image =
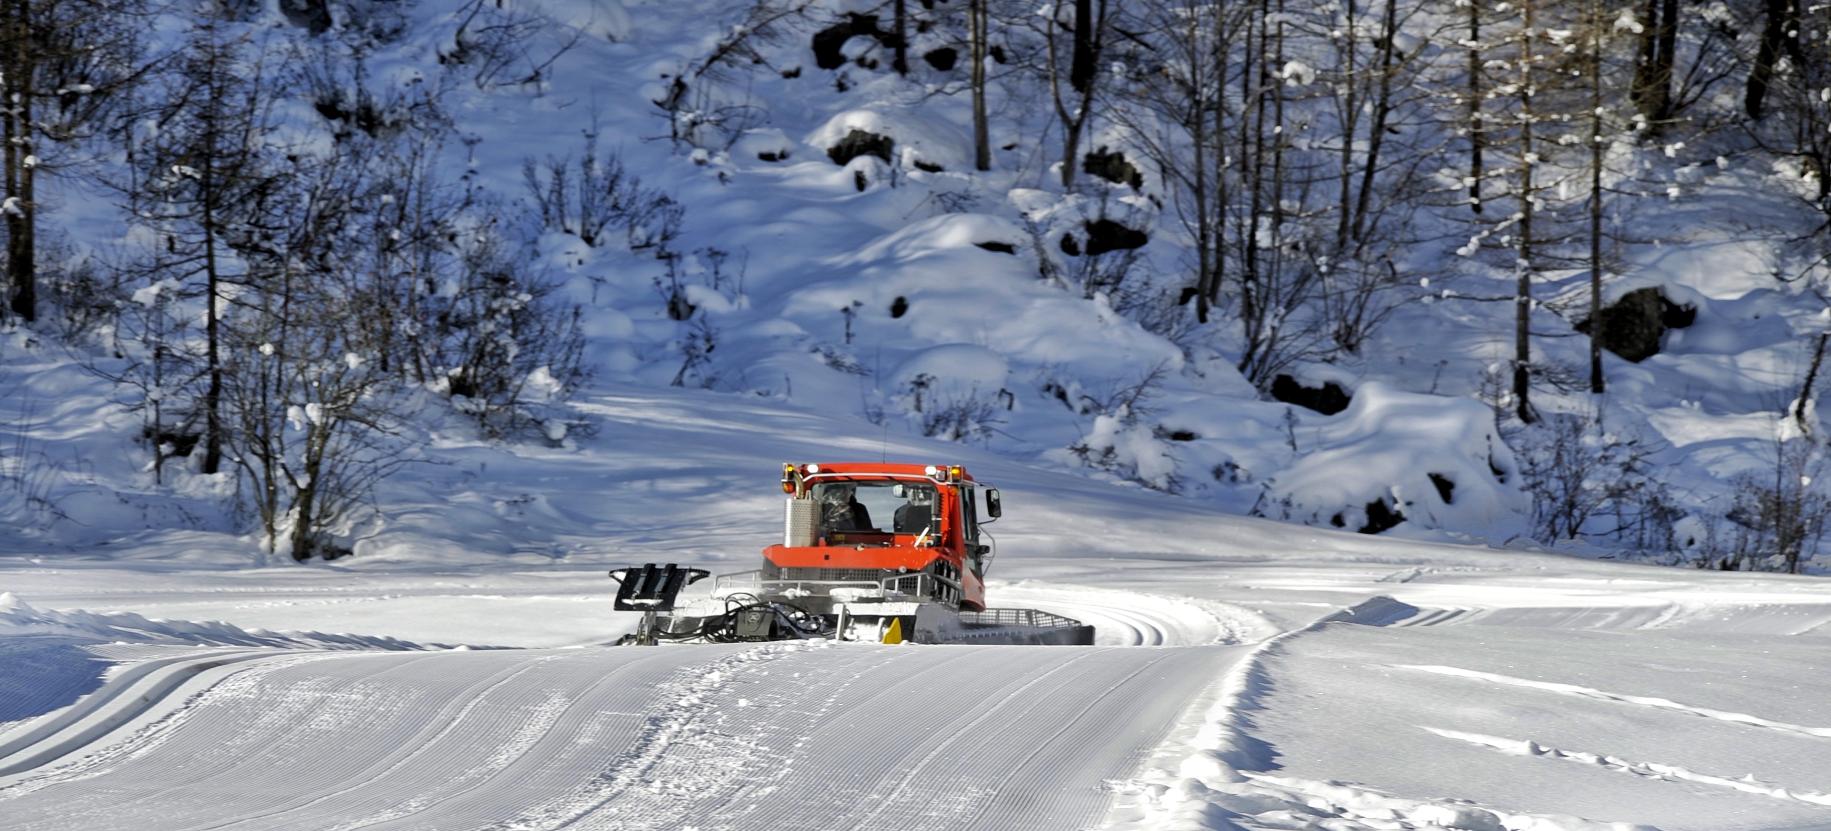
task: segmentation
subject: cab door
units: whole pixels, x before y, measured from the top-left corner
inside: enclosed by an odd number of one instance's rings
[[[977,489],[970,485],[962,485],[961,490],[963,557],[965,566],[976,577],[983,577],[984,571],[977,510]]]

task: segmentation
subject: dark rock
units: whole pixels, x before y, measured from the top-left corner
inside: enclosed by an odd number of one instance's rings
[[[844,54],[844,46],[852,38],[858,36],[868,36],[883,42],[887,38],[893,38],[894,34],[884,32],[879,28],[877,15],[851,13],[843,20],[816,33],[811,40],[818,68],[832,70],[844,66],[847,60]]]
[[[985,250],[1000,253],[1014,255],[1017,253],[1016,248],[1013,244],[1005,242],[992,241],[974,243],[975,246]]]
[[[1198,440],[1200,436],[1193,431],[1185,429],[1171,429],[1158,425],[1153,430],[1154,437],[1171,441],[1186,442]]]
[[[182,432],[169,428],[159,430],[155,433],[151,428],[144,428],[142,432],[142,437],[153,441],[160,445],[167,445],[171,448],[165,455],[169,457],[188,457],[200,442],[202,435]]]
[[[288,22],[297,27],[304,28],[312,35],[322,34],[330,29],[333,22],[326,0],[279,0],[278,6],[279,10]]]
[[[828,156],[834,163],[843,166],[860,156],[867,155],[876,156],[888,164],[891,160],[895,141],[888,137],[853,128],[845,137],[828,149]]]
[[[930,66],[939,71],[946,72],[951,71],[956,65],[958,61],[958,51],[952,48],[943,47],[928,51],[921,56]]]
[[[1429,473],[1427,476],[1437,491],[1442,501],[1446,505],[1453,504],[1453,495],[1455,484],[1451,479],[1444,475],[1437,473]]]
[[[1339,385],[1333,382],[1327,382],[1320,388],[1306,387],[1288,374],[1281,374],[1275,377],[1270,392],[1271,396],[1277,401],[1303,407],[1325,415],[1333,415],[1346,409],[1351,402],[1351,395]]]
[[[785,161],[791,156],[791,151],[786,150],[780,151],[762,151],[757,154],[757,158],[762,161],[769,162],[778,162]]]
[[[1599,316],[1600,327],[1594,334],[1603,348],[1630,362],[1640,362],[1659,353],[1662,336],[1668,329],[1689,327],[1695,321],[1697,310],[1693,306],[1677,304],[1666,298],[1658,287],[1648,287],[1629,292],[1614,303],[1601,309]],[[1575,325],[1577,331],[1590,335],[1595,322],[1586,318]]]
[[[854,173],[854,179],[855,189],[861,193],[867,190],[869,183],[868,179],[863,170],[856,170]]]
[[[1135,189],[1141,189],[1143,184],[1142,172],[1127,160],[1121,152],[1110,152],[1103,146],[1093,152],[1085,154],[1083,158],[1083,171],[1087,173],[1117,184],[1126,184]]]
[[[1083,224],[1088,236],[1086,250],[1087,256],[1098,256],[1111,251],[1136,249],[1142,247],[1149,242],[1149,236],[1145,232],[1130,228],[1110,219],[1102,218]]]
[[[920,170],[931,173],[939,173],[945,170],[944,166],[923,160],[917,159],[912,161],[913,166]]]
[[[1365,504],[1366,522],[1358,531],[1363,534],[1378,534],[1395,527],[1405,521],[1405,516],[1396,505],[1389,506],[1385,500],[1377,499]]]
[[[893,301],[889,310],[893,319],[898,319],[904,316],[907,312],[909,308],[909,303],[906,297],[902,296],[898,296]]]
[[[1059,244],[1060,249],[1066,254],[1070,256],[1080,256],[1082,251],[1078,241],[1072,234],[1064,234],[1061,238]]]

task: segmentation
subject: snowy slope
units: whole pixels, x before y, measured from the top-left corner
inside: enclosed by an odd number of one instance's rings
[[[1067,656],[1013,647],[902,649],[790,645],[692,650],[549,650],[358,656],[280,652],[158,714],[124,726],[103,751],[73,755],[29,773],[0,778],[0,796],[9,828],[361,827],[648,828],[1074,828],[1096,823],[1109,796],[1102,781],[1125,774],[1174,722],[1184,698],[1200,690],[1239,650],[1076,649]]]
[[[1505,305],[1457,300],[1491,289],[1480,271],[1398,314],[1364,361],[1301,368],[1306,380],[1342,380],[1357,394],[1350,410],[1328,417],[1264,401],[1211,345],[1186,352],[1095,299],[1040,279],[1024,218],[1059,221],[1033,126],[1013,119],[994,174],[963,173],[963,101],[860,72],[842,93],[793,37],[772,54],[799,77],[764,74],[747,87],[769,119],[725,154],[674,152],[650,100],[736,21],[735,3],[592,0],[526,6],[589,34],[531,89],[451,91],[450,169],[513,203],[524,158],[579,152],[585,129],[686,205],[687,293],[719,336],[718,358],[675,390],[684,325],[668,318],[652,256],[546,233],[538,253],[587,311],[592,382],[573,405],[583,428],[546,444],[492,442],[435,400],[408,427],[417,463],[379,487],[373,519],[342,530],[356,556],[332,563],[272,564],[230,504],[234,482],[183,473],[152,483],[134,418],[84,365],[108,358],[25,330],[0,332],[0,665],[0,828],[556,828],[1471,829],[1764,829],[1830,827],[1831,599],[1813,580],[1645,567],[1545,553],[1519,543],[1525,509],[1481,385],[1484,370],[1505,356]],[[654,560],[745,571],[778,532],[780,462],[874,458],[962,464],[1006,494],[989,594],[997,605],[1041,607],[1095,624],[1100,646],[1083,649],[843,645],[612,649],[634,619],[610,611],[609,567]],[[1699,321],[1643,365],[1610,359],[1609,429],[1640,436],[1686,508],[1720,513],[1736,474],[1760,469],[1799,370],[1797,328],[1811,325],[1815,298],[1773,285],[1773,246],[1748,230],[1697,221],[1733,199],[1747,225],[1793,226],[1778,201],[1742,202],[1764,174],[1729,166],[1694,181],[1705,203],[1639,220],[1652,245],[1612,291],[1667,279],[1699,307]],[[418,37],[370,57],[377,84],[410,84],[435,74],[455,3],[429,0],[409,7]],[[895,134],[904,152],[891,164],[829,162],[823,142],[860,124]],[[1407,500],[1411,521],[1388,538],[1349,534],[1372,498]],[[1558,276],[1537,323],[1561,335],[1582,292],[1578,275]],[[1157,365],[1167,374],[1137,424],[1104,406]],[[977,403],[960,442],[928,437],[924,406]],[[75,226],[107,228],[107,202],[70,192],[56,200]],[[732,254],[726,282],[702,279],[712,246]],[[1540,344],[1564,364],[1581,360],[1579,338]],[[1541,399],[1549,410],[1581,411],[1595,402],[1576,394]],[[1238,518],[1252,508],[1302,525]],[[1180,252],[1153,244],[1166,274]],[[1454,479],[1453,501],[1428,476]]]
[[[633,621],[609,611],[608,563],[672,559],[743,570],[774,534],[776,460],[885,452],[883,435],[833,419],[705,392],[628,390],[589,398],[605,428],[570,451],[475,449],[494,475],[449,468],[449,479],[392,493],[419,521],[339,565],[244,569],[232,538],[148,539],[121,555],[78,560],[18,554],[0,559],[0,585],[19,596],[0,663],[41,695],[7,715],[3,736],[63,737],[53,758],[10,773],[0,788],[5,817],[26,827],[212,827],[327,827],[388,819],[413,828],[560,827],[571,817],[613,828],[911,827],[928,810],[934,827],[1285,828],[1330,818],[1341,828],[1778,828],[1831,823],[1822,764],[1831,604],[1815,580],[1625,565],[1530,552],[1406,542],[1213,515],[1198,503],[1015,464],[976,450],[891,436],[889,455],[963,461],[1007,493],[991,595],[998,604],[1033,605],[1094,621],[1106,646],[1090,648],[825,647],[602,648]],[[126,694],[168,684],[119,726],[69,732]],[[325,652],[332,636],[260,634],[276,628],[398,637],[371,653]],[[499,535],[467,550],[452,541],[469,516],[494,516]],[[520,644],[548,649],[399,653],[422,643]],[[232,646],[176,646],[187,633],[240,631]],[[496,501],[517,502],[525,521],[492,513]]]

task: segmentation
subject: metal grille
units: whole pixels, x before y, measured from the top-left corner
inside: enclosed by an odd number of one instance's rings
[[[882,569],[812,568],[798,568],[780,567],[773,579],[797,581],[820,582],[856,582],[877,583],[884,578],[896,576],[893,571]]]
[[[784,545],[791,547],[804,547],[813,545],[817,536],[817,522],[818,516],[817,505],[812,499],[787,499]]]
[[[965,624],[979,626],[1020,626],[1040,628],[1063,628],[1081,625],[1079,621],[1035,609],[988,609],[980,612],[960,611],[960,621]]]

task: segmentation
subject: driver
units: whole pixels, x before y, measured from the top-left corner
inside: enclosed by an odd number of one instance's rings
[[[898,508],[894,517],[894,532],[899,533],[918,534],[933,525],[933,509],[935,494],[933,488],[915,487],[909,489],[907,502]]]
[[[834,531],[867,531],[875,529],[866,507],[856,499],[856,485],[841,483],[828,486],[822,494],[822,519],[824,528]]]

